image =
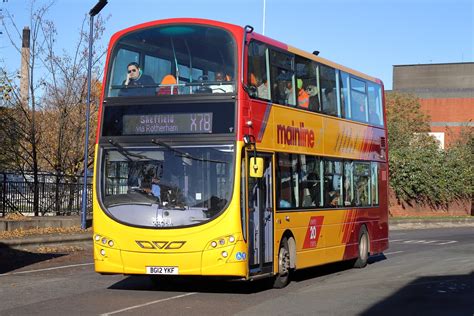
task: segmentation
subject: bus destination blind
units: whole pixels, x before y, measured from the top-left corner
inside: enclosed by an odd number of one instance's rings
[[[186,113],[164,114],[132,115],[123,115],[123,126],[122,135],[136,135],[159,134],[191,134],[212,133],[212,123],[213,113],[210,112],[206,113]]]

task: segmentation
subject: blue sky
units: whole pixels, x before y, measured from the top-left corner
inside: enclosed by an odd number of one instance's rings
[[[320,56],[384,80],[386,90],[392,88],[392,65],[411,64],[464,62],[474,62],[474,0],[285,0],[266,0],[266,18],[265,35],[307,51],[320,50]],[[109,0],[108,4],[102,11],[102,15],[110,15],[102,45],[106,45],[111,35],[121,29],[144,22],[173,17],[195,17],[219,20],[243,26],[247,24],[254,26],[257,32],[262,33],[263,0],[118,0]],[[85,14],[94,6],[97,0],[56,0],[48,15],[49,19],[54,21],[58,30],[58,46],[67,50],[76,43],[78,32]],[[8,11],[15,16],[15,21],[21,27],[29,24],[29,0],[2,0],[0,8]],[[4,34],[0,36],[0,58],[9,71],[19,68],[20,58]],[[37,5],[46,1],[37,0]]]

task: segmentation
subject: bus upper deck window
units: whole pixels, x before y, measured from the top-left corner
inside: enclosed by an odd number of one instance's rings
[[[151,96],[160,97],[167,95],[232,93],[236,91],[235,87],[236,69],[235,64],[236,46],[235,41],[228,31],[217,27],[202,25],[184,25],[163,25],[135,30],[123,36],[115,43],[111,56],[110,68],[108,70],[107,97]],[[127,81],[128,76],[127,67],[131,62],[138,63],[140,71],[137,78]],[[163,83],[163,79],[171,74],[176,79],[176,83]],[[223,74],[220,78],[215,74]],[[173,93],[163,93],[169,90]]]

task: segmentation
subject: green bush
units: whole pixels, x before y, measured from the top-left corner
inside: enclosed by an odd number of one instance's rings
[[[413,96],[394,93],[387,95],[387,118],[389,146],[390,185],[398,199],[409,203],[416,202],[433,206],[443,206],[457,200],[471,199],[473,192],[473,180],[474,176],[472,164],[473,158],[473,140],[471,131],[464,133],[454,145],[446,150],[442,150],[435,139],[427,134],[430,119],[421,112],[418,99]]]

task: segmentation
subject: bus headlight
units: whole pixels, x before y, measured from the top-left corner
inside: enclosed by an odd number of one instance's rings
[[[213,241],[212,240],[211,245],[214,249],[217,245],[217,242]]]
[[[235,237],[231,235],[229,238],[229,242],[231,243],[235,242]]]
[[[101,249],[100,252],[101,255],[104,256],[106,255],[106,253],[104,249]]]
[[[100,244],[102,248],[103,247],[113,247],[115,246],[115,242],[111,239],[107,237],[100,234],[96,234],[93,238],[96,244]]]
[[[224,251],[221,253],[222,257],[227,258],[228,256],[228,255],[227,251]]]

